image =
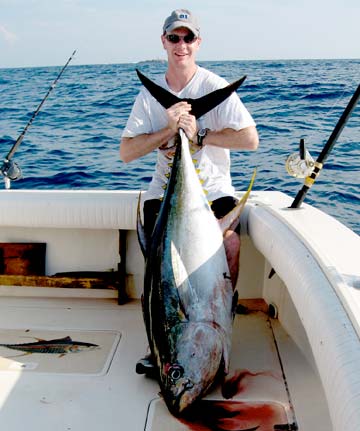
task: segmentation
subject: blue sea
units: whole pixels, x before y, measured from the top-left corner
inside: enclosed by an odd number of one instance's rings
[[[135,72],[136,67],[151,78],[165,71],[167,65],[159,60],[135,64],[125,64],[69,66],[48,98],[25,136],[13,159],[22,168],[23,178],[11,184],[12,189],[146,189],[154,167],[155,153],[126,165],[119,160],[119,140],[140,85]],[[254,190],[275,190],[284,192],[294,197],[303,184],[303,180],[290,177],[285,170],[285,160],[289,154],[297,151],[300,139],[304,138],[310,153],[316,159],[327,140],[360,81],[360,59],[354,60],[284,60],[262,61],[210,61],[199,63],[231,82],[246,74],[247,80],[237,92],[255,119],[260,137],[260,146],[257,152],[232,152],[232,176],[235,187],[240,190],[246,189],[254,167],[258,168]],[[360,102],[323,167],[319,177],[307,195],[305,201],[335,216],[360,235]],[[31,117],[60,70],[61,66],[55,67],[0,69],[0,157],[5,157]]]

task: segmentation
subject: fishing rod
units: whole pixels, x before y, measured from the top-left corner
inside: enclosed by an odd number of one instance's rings
[[[5,186],[7,189],[10,188],[10,180],[18,180],[21,176],[21,170],[19,166],[14,162],[11,159],[23,140],[26,133],[28,129],[32,124],[34,120],[38,114],[42,106],[56,85],[65,70],[70,62],[73,58],[76,52],[75,49],[53,82],[50,86],[46,94],[31,117],[27,124],[15,142],[5,158],[2,166],[0,169],[1,174],[4,176]]]
[[[322,168],[325,162],[342,131],[345,125],[350,117],[358,102],[360,97],[360,84],[356,90],[344,111],[334,129],[328,140],[317,159],[314,163],[313,169],[310,175],[306,176],[302,189],[300,189],[290,207],[291,208],[299,208],[304,200],[307,193],[314,183],[319,175]]]

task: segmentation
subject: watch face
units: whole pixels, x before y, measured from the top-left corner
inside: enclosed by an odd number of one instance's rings
[[[200,129],[198,133],[198,135],[202,137],[206,136],[207,130],[205,129]]]

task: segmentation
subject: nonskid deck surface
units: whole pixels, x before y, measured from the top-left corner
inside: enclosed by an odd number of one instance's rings
[[[285,333],[277,321],[270,321],[264,313],[258,312],[236,316],[235,320],[230,374],[224,385],[216,387],[206,398],[197,411],[196,415],[187,420],[177,420],[169,414],[160,396],[157,382],[135,373],[135,362],[146,353],[147,345],[140,303],[136,300],[120,307],[115,300],[87,299],[0,297],[0,371],[1,378],[0,399],[0,420],[4,430],[17,431],[24,429],[25,423],[27,431],[56,430],[78,431],[113,430],[210,430],[216,425],[218,430],[253,429],[272,431],[297,421],[301,430],[330,430],[328,422],[324,420],[317,422],[317,416],[327,417],[318,379],[292,341]]]

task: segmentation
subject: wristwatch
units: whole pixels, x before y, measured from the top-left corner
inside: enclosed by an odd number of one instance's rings
[[[207,134],[210,129],[206,128],[203,128],[199,130],[197,134],[197,145],[201,148],[203,145],[203,141]]]

